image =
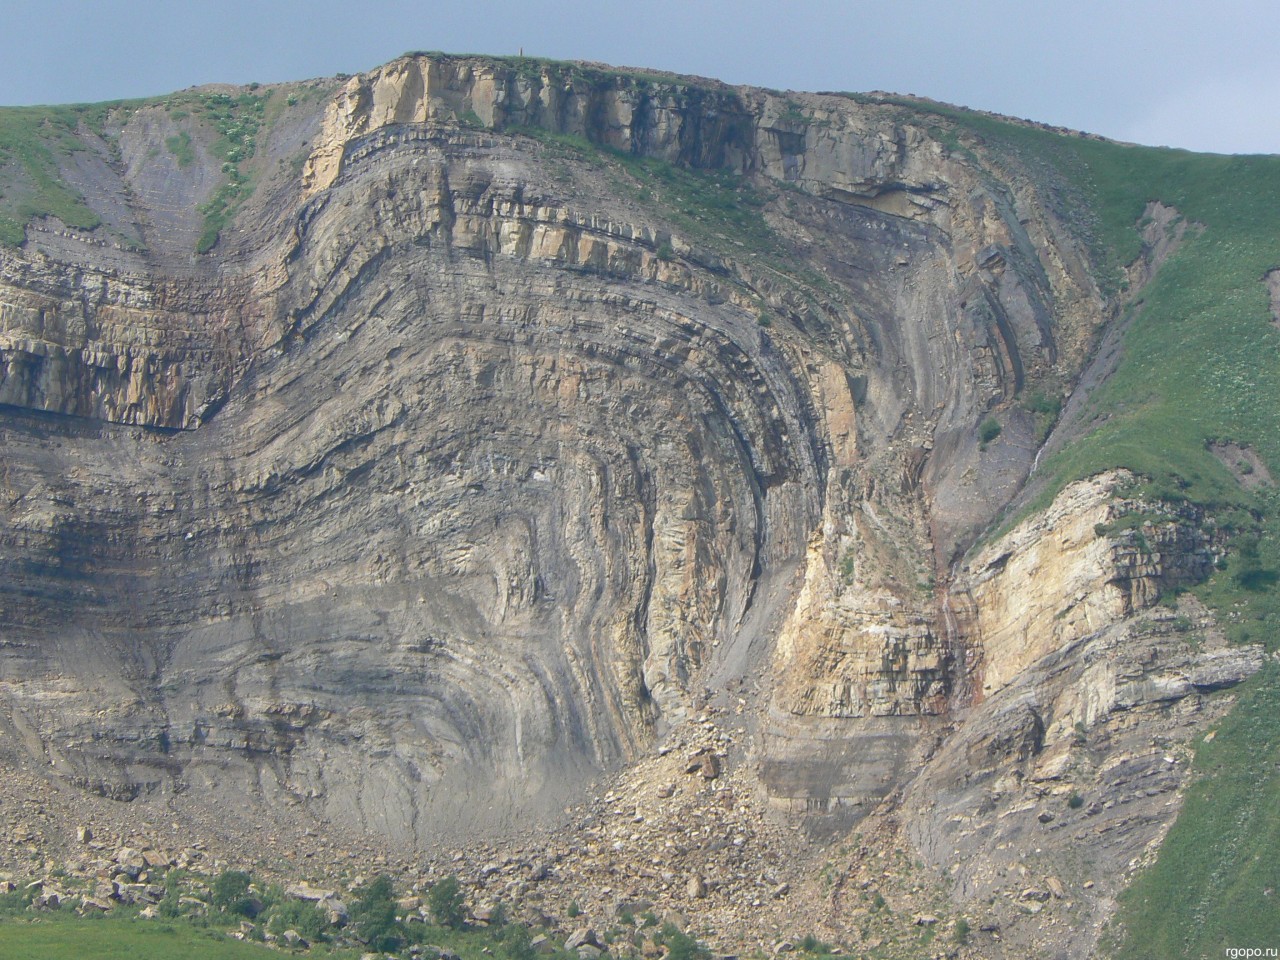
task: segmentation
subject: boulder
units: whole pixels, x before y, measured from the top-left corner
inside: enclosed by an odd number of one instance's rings
[[[573,951],[579,947],[585,945],[599,948],[601,945],[597,937],[596,931],[590,927],[581,927],[576,930],[566,939],[565,944],[566,949]]]

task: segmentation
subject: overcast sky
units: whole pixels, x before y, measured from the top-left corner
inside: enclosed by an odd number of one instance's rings
[[[160,94],[207,82],[268,82],[364,71],[411,49],[533,55],[658,68],[783,89],[900,92],[1077,128],[1120,139],[1218,152],[1280,152],[1280,4],[1273,0],[837,0],[526,0],[522,2],[404,0],[131,0],[0,0],[0,104],[88,101]]]

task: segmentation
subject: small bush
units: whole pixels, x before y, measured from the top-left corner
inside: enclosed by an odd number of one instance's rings
[[[820,940],[811,933],[804,937],[799,946],[801,951],[808,954],[815,955],[829,955],[832,949],[830,945]]]
[[[514,924],[507,928],[503,941],[502,952],[507,960],[534,960],[537,956],[537,949],[533,946],[531,936],[527,928],[521,924]]]
[[[323,940],[328,926],[328,919],[324,911],[315,904],[300,900],[286,899],[272,908],[267,927],[270,932],[278,936],[291,928],[306,939],[313,942]]]
[[[428,893],[427,901],[431,916],[439,925],[453,929],[461,929],[465,922],[465,899],[459,882],[455,876],[448,876],[436,883]]]
[[[979,438],[981,443],[984,447],[999,436],[1002,431],[1001,425],[992,417],[987,417],[981,424],[979,428]]]
[[[1068,807],[1071,809],[1078,809],[1084,805],[1084,799],[1078,792],[1073,792],[1068,799]]]
[[[185,131],[181,131],[177,135],[169,137],[165,141],[167,149],[175,157],[179,167],[184,168],[194,162],[195,156],[190,135]]]
[[[374,950],[387,951],[395,949],[403,940],[403,929],[396,919],[392,883],[389,877],[382,875],[356,890],[356,902],[351,911],[352,924],[358,937]]]
[[[693,937],[681,931],[672,924],[668,923],[663,929],[661,936],[662,942],[668,949],[666,960],[707,960],[710,956],[710,951],[702,944]]]
[[[251,875],[242,871],[224,870],[215,878],[211,890],[212,905],[223,912],[252,918],[256,914],[255,901],[249,895],[249,887],[252,881]]]

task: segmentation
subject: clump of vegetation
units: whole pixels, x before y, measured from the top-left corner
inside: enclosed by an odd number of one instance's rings
[[[799,945],[799,949],[806,954],[821,956],[826,956],[832,954],[832,949],[830,944],[824,942],[811,933],[805,936]]]
[[[1043,443],[1050,433],[1060,414],[1062,403],[1060,398],[1044,390],[1038,390],[1032,392],[1021,401],[1021,406],[1034,417],[1036,438],[1037,444]]]
[[[198,108],[206,120],[212,123],[217,132],[217,138],[209,149],[213,157],[222,159],[222,171],[226,179],[210,199],[199,208],[205,220],[197,244],[197,253],[207,252],[215,246],[222,231],[252,193],[253,185],[242,165],[254,156],[266,106],[267,96],[247,92],[234,96],[219,93],[206,96],[199,101]]]
[[[455,876],[448,876],[434,884],[428,895],[427,902],[431,916],[439,925],[453,929],[459,929],[464,925],[466,914],[465,898],[459,882]]]
[[[256,916],[261,905],[250,895],[249,890],[252,879],[248,873],[235,870],[225,870],[216,877],[211,888],[211,901],[213,906],[225,913],[247,917]]]
[[[643,193],[649,203],[656,204],[665,210],[676,227],[685,234],[722,245],[726,242],[756,254],[775,255],[781,252],[780,240],[764,220],[762,210],[769,197],[741,177],[727,170],[697,170],[652,157],[638,157],[629,153],[613,152],[612,156],[628,177],[621,185],[637,199]]]
[[[655,938],[655,942],[667,946],[666,960],[710,960],[710,951],[695,938],[680,930],[673,924],[667,923]]]
[[[405,930],[397,918],[393,883],[389,877],[381,875],[356,890],[356,900],[351,910],[351,921],[356,933],[362,941],[375,950],[388,951],[396,949],[405,940]]]
[[[195,156],[190,135],[187,131],[181,131],[176,135],[166,138],[166,147],[175,158],[180,168],[186,167],[194,162]]]
[[[993,417],[988,417],[980,424],[978,433],[981,447],[984,448],[1001,434],[1002,428],[999,422]]]
[[[311,943],[322,942],[329,939],[329,920],[325,912],[315,904],[304,900],[280,897],[276,903],[271,907],[267,921],[267,930],[277,937],[292,929]]]

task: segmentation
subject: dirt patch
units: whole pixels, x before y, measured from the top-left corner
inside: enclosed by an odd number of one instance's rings
[[[1209,450],[1233,475],[1244,488],[1251,489],[1273,485],[1274,481],[1266,465],[1250,447],[1228,441],[1217,441],[1209,444]],[[1275,295],[1273,287],[1273,299]]]
[[[1148,202],[1138,226],[1143,238],[1142,251],[1138,258],[1125,269],[1130,297],[1136,297],[1144,286],[1153,278],[1167,258],[1179,247],[1189,229],[1196,233],[1203,231],[1203,225],[1187,221],[1177,209],[1158,201]]]

